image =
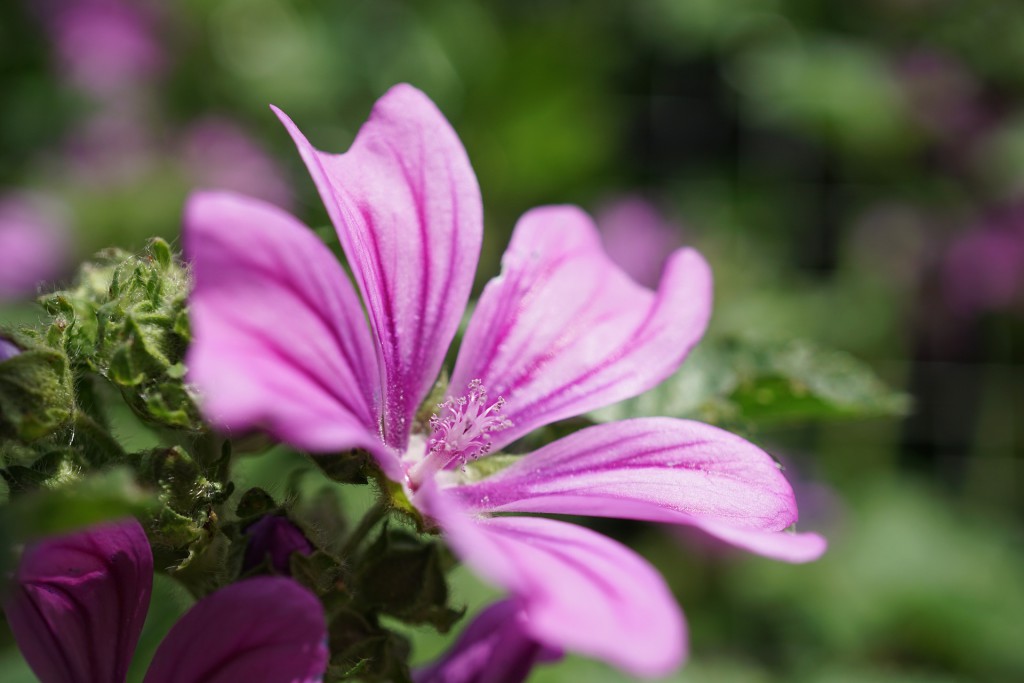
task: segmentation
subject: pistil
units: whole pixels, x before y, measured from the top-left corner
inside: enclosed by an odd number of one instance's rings
[[[450,398],[437,406],[437,411],[429,420],[431,434],[426,444],[426,452],[423,458],[408,471],[410,485],[415,490],[428,476],[432,476],[439,471],[465,464],[490,452],[492,445],[490,434],[512,427],[512,422],[501,413],[506,401],[501,397],[489,404],[487,392],[478,378],[470,381],[466,396]]]

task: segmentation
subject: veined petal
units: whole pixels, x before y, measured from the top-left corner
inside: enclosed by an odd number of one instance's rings
[[[379,99],[347,154],[333,155],[316,150],[286,115],[275,109],[295,141],[327,207],[364,298],[377,341],[384,398],[384,433],[386,442],[395,449],[404,450],[415,413],[433,385],[467,303],[479,256],[482,234],[482,204],[478,185],[464,148],[445,118],[423,93],[408,85],[395,86]]]
[[[265,202],[229,193],[194,193],[185,208],[184,249],[195,278],[189,304],[194,337],[187,358],[189,380],[200,388],[204,412],[213,424],[231,430],[265,429],[274,437],[305,450],[324,452],[361,447],[375,453],[386,470],[395,460],[383,447],[379,434],[376,359],[360,302],[335,256],[309,229],[285,212]]]
[[[42,683],[123,683],[148,610],[152,586],[153,557],[143,529],[135,519],[95,526],[86,530],[42,541],[25,549],[4,607],[8,622],[23,656]]]
[[[241,681],[259,681],[263,683],[314,683],[321,680],[328,662],[327,631],[323,609],[316,596],[291,579],[279,577],[259,577],[232,584],[197,602],[171,630],[158,648],[145,679],[145,683],[237,683]]]
[[[543,646],[526,633],[526,616],[518,599],[508,599],[493,604],[480,613],[462,632],[456,642],[436,661],[415,671],[413,677],[415,683],[520,683],[526,680],[536,663],[560,659],[563,653]]]
[[[820,535],[812,532],[794,533],[786,531],[766,532],[740,528],[717,522],[703,520],[694,525],[713,536],[734,546],[769,558],[792,563],[803,563],[816,560],[822,556],[827,549],[827,540]]]
[[[453,397],[465,393],[470,382],[478,378],[493,397],[505,398],[504,414],[514,426],[492,435],[495,450],[540,426],[622,400],[651,388],[673,372],[702,335],[710,315],[711,277],[707,264],[697,252],[684,248],[670,256],[657,293],[637,285],[605,255],[592,220],[578,208],[564,206],[533,209],[520,219],[503,260],[502,273],[487,285],[469,323],[452,377],[449,391]]]
[[[664,676],[680,665],[686,653],[685,625],[676,601],[657,572],[630,549],[606,537],[579,526],[555,520],[533,517],[473,518],[443,491],[425,486],[427,509],[445,531],[447,540],[463,560],[485,578],[511,591],[523,604],[525,633],[551,648],[574,651],[607,661],[634,675],[648,677]]]
[[[824,550],[824,540],[813,534],[793,534],[782,531],[797,521],[797,508],[792,489],[771,457],[748,441],[715,427],[696,422],[666,418],[641,418],[585,428],[523,457],[513,465],[479,482],[450,489],[468,509],[480,512],[533,512],[601,516],[695,525],[728,542],[771,557],[793,561],[816,559]]]

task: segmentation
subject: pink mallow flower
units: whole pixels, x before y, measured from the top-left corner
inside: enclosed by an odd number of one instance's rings
[[[959,236],[948,246],[941,263],[943,292],[948,307],[959,316],[968,317],[999,311],[1014,310],[1024,298],[1024,201],[1019,201],[990,210],[972,229]]]
[[[595,219],[606,251],[613,261],[618,265],[637,283],[652,288],[657,286],[663,269],[670,255],[682,245],[683,239],[682,229],[666,219],[654,204],[638,196],[627,196],[612,201],[599,208]]]
[[[156,5],[138,0],[46,0],[35,7],[48,31],[61,67],[69,81],[82,90],[98,97],[104,97],[147,81],[162,71],[168,58],[157,36],[161,28]]]
[[[5,614],[19,648],[41,683],[124,683],[146,617],[152,589],[153,558],[144,530],[133,518],[45,540],[26,549],[4,603]],[[323,610],[317,598],[297,583],[284,577],[259,577],[232,584],[197,602],[172,628],[158,648],[145,677],[145,683],[233,683],[258,680],[267,683],[313,683],[320,680],[327,666],[326,627]]]
[[[695,525],[740,547],[794,562],[817,558],[826,546],[821,536],[786,532],[798,517],[792,491],[768,454],[732,434],[694,422],[655,417],[593,426],[543,447],[490,477],[475,480],[470,462],[500,450],[535,429],[642,393],[673,373],[702,334],[710,314],[711,282],[709,267],[696,252],[684,248],[670,255],[657,292],[637,285],[608,259],[590,217],[572,206],[534,208],[519,221],[504,257],[502,273],[484,289],[467,326],[445,398],[428,421],[416,415],[432,389],[469,298],[482,238],[482,200],[469,160],[454,131],[425,94],[401,84],[380,98],[347,154],[318,152],[281,111],[327,207],[366,307],[330,250],[294,217],[264,202],[224,193],[196,193],[186,207],[183,240],[195,277],[191,305],[194,340],[186,361],[209,420],[227,430],[261,429],[297,448],[321,454],[363,448],[472,569],[513,594],[525,635],[546,649],[576,651],[608,661],[635,675],[658,676],[675,669],[685,654],[684,624],[678,606],[658,573],[630,549],[584,527],[548,518],[500,514],[520,512],[607,516]]]
[[[194,123],[185,130],[183,141],[183,163],[193,186],[237,191],[264,199],[285,209],[290,208],[292,201],[292,190],[284,174],[271,156],[237,124],[227,119],[216,117],[206,117]]]
[[[10,194],[0,197],[0,301],[23,299],[35,294],[39,284],[56,276],[64,265],[68,252],[69,232],[58,209],[54,206],[36,197],[26,195]]]

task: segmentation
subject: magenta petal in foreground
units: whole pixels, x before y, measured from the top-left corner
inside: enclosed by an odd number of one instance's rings
[[[577,525],[535,517],[500,517],[474,520],[444,493],[428,490],[430,509],[447,532],[448,540],[462,559],[482,576],[507,589],[523,602],[524,630],[536,640],[554,649],[571,650],[607,661],[634,675],[649,677],[665,675],[676,669],[684,658],[686,637],[684,624],[677,603],[658,573],[633,551],[608,538]]]
[[[524,456],[511,466],[480,482],[452,489],[468,507],[483,511],[502,512],[510,511],[592,515],[662,522],[691,523],[695,517],[746,528],[778,532],[796,522],[797,510],[792,490],[770,455],[740,437],[703,423],[667,418],[642,418],[588,427]]]
[[[553,661],[562,657],[562,653],[543,646],[527,634],[524,614],[518,600],[511,599],[498,602],[486,608],[466,626],[455,643],[436,661],[415,671],[413,676],[415,683],[520,683],[528,678],[535,663]]]
[[[672,254],[657,293],[637,285],[607,258],[591,218],[575,207],[556,206],[534,209],[520,218],[502,262],[502,273],[487,285],[469,323],[451,379],[451,396],[464,395],[470,382],[479,379],[494,398],[503,397],[507,402],[503,413],[513,426],[492,436],[495,450],[541,426],[640,394],[672,374],[704,332],[711,309],[711,273],[705,261],[695,251],[684,249]]]
[[[435,381],[467,304],[479,255],[482,233],[482,205],[479,187],[463,146],[443,115],[423,93],[408,85],[395,86],[379,99],[347,154],[333,155],[316,150],[284,113],[277,112],[295,141],[317,185],[363,295],[377,340],[382,372],[380,385],[385,388],[384,435],[388,445],[404,450],[415,413]]]
[[[214,423],[234,430],[265,429],[278,439],[312,452],[335,451],[358,447],[380,452],[376,388],[376,360],[359,300],[336,258],[309,229],[285,212],[269,204],[229,193],[196,193],[187,204],[184,226],[184,250],[193,270],[195,285],[189,301],[194,336],[187,360],[190,381],[202,387],[204,413]],[[387,472],[390,461],[385,457],[381,463]]]
[[[148,610],[152,586],[153,558],[145,533],[137,521],[132,520],[95,526],[87,530],[45,540],[26,548],[3,608],[20,650],[41,683],[123,683]]]
[[[259,577],[232,584],[197,602],[169,632],[157,651],[145,679],[145,683],[238,683],[242,681],[258,681],[262,683],[314,683],[321,680],[328,662],[327,633],[323,609],[316,596],[291,579],[279,577]]]
[[[783,531],[797,521],[797,508],[792,489],[770,455],[740,437],[703,423],[667,418],[642,418],[589,427],[563,438],[521,458],[517,463],[479,482],[450,489],[467,508],[482,512],[531,512],[601,516],[692,525],[738,547],[776,559],[800,563],[815,559],[825,551],[825,540],[815,534],[797,534]]]

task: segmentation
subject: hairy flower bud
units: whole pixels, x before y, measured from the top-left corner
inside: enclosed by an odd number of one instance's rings
[[[74,288],[49,295],[42,300],[43,305],[56,319],[48,336],[62,343],[75,366],[98,372],[119,388],[130,406],[144,421],[162,426],[197,430],[202,427],[191,393],[183,382],[185,371],[182,361],[190,336],[185,307],[188,284],[187,271],[174,257],[167,242],[155,238],[143,254],[137,255],[118,250],[107,250],[81,268]]]
[[[294,552],[310,556],[314,551],[314,547],[299,528],[286,517],[277,515],[265,515],[245,529],[245,533],[249,538],[243,561],[243,572],[253,569],[265,560],[269,560],[271,567],[280,574],[290,575],[290,559]]]
[[[71,380],[66,357],[59,351],[41,346],[31,346],[23,347],[6,338],[0,337],[0,437],[15,438],[25,442],[36,440],[51,433],[70,422],[72,417],[74,404]]]

